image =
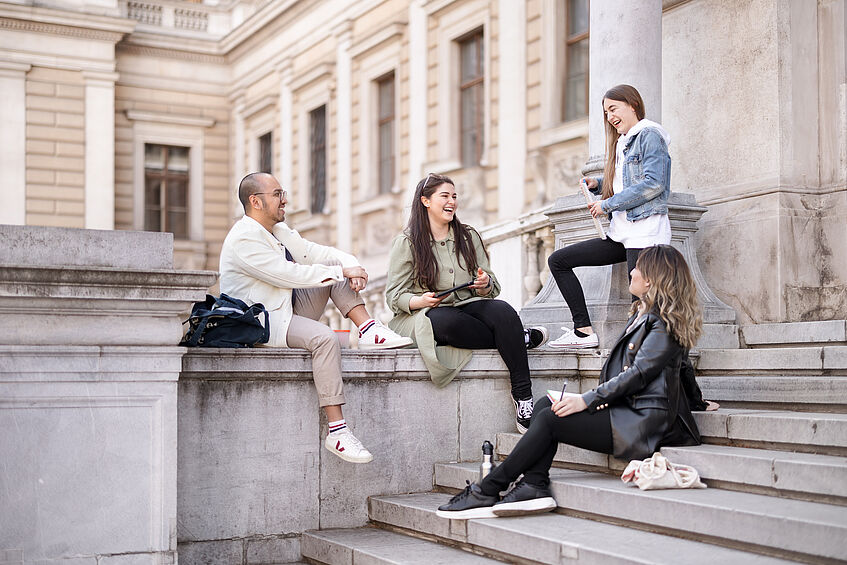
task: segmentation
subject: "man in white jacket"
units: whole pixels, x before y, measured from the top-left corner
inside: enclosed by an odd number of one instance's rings
[[[313,379],[316,385],[320,405],[325,410],[329,423],[329,433],[324,443],[328,450],[349,462],[366,463],[372,460],[372,455],[351,432],[344,421],[341,405],[345,403],[342,380],[340,346],[332,330],[318,321],[330,298],[344,316],[349,318],[359,327],[359,349],[387,349],[410,345],[412,340],[397,334],[369,315],[358,293],[365,288],[368,278],[366,271],[353,256],[333,248],[308,241],[284,223],[287,194],[271,174],[252,173],[244,177],[239,186],[239,197],[246,213],[231,229],[224,241],[220,259],[220,291],[250,303],[262,303],[269,312],[270,334],[268,346],[302,348],[312,352]]]

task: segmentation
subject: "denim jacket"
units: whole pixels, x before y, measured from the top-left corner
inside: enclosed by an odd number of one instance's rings
[[[635,221],[657,214],[668,214],[667,202],[670,192],[670,183],[671,161],[664,132],[658,124],[651,123],[627,141],[623,151],[624,159],[622,166],[624,190],[603,201],[602,209],[611,216],[612,211],[626,210],[628,221]],[[602,192],[603,176],[595,177],[599,185],[591,191],[597,194]]]

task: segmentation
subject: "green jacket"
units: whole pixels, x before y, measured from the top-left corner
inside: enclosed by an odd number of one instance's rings
[[[409,237],[403,232],[394,239],[390,255],[386,289],[387,302],[395,317],[389,322],[389,327],[401,335],[411,337],[420,351],[422,358],[430,373],[432,381],[439,387],[446,386],[471,359],[472,351],[448,346],[437,346],[430,321],[426,314],[429,308],[409,310],[410,298],[432,291],[443,291],[476,278],[456,256],[454,234],[451,227],[448,237],[443,241],[431,243],[438,266],[438,279],[436,288],[425,288],[420,285],[414,274],[412,247]],[[479,300],[495,298],[500,292],[500,285],[492,271],[480,236],[473,228],[469,228],[478,264],[491,278],[493,288],[487,296],[478,296],[474,289],[462,289],[445,298],[440,306],[458,306]]]

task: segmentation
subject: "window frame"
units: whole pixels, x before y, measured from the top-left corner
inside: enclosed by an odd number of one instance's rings
[[[309,161],[308,165],[309,175],[309,210],[313,215],[326,213],[328,198],[328,151],[329,147],[328,140],[328,104],[322,104],[309,110],[307,114],[309,127],[308,136],[308,151]],[[322,145],[316,148],[315,132],[316,128],[315,120],[317,111],[323,111],[323,128]],[[321,180],[315,173],[316,162],[315,161],[318,151],[322,152],[323,175]],[[322,189],[321,199],[318,199],[316,193],[318,188]],[[322,186],[317,185],[322,181]]]
[[[145,144],[153,144],[189,147],[189,168],[188,219],[188,241],[202,242],[205,238],[204,222],[205,212],[205,200],[203,195],[205,170],[204,153],[204,126],[176,125],[153,121],[142,121],[136,118],[133,129],[133,230],[144,231],[145,187]]]
[[[459,134],[459,160],[464,168],[479,166],[483,159],[483,152],[485,148],[485,80],[486,76],[485,53],[485,37],[483,28],[479,27],[455,40],[459,54],[458,70]],[[477,132],[474,154],[469,156],[465,154],[464,103],[465,96],[469,91],[475,102],[473,121],[474,125],[472,129]],[[463,76],[465,75],[463,51],[469,44],[476,52],[477,69],[472,69],[476,73],[464,83]]]
[[[144,231],[153,231],[147,224],[147,212],[150,207],[147,197],[147,182],[153,177],[161,182],[159,202],[157,206],[159,211],[159,229],[154,231],[173,234],[175,239],[188,239],[190,232],[190,201],[191,157],[191,148],[185,146],[154,143],[144,143],[144,150]],[[169,153],[171,148],[187,150],[188,172],[170,171],[168,167]],[[185,186],[185,206],[173,206],[168,203],[168,181],[183,181]],[[158,147],[163,152],[161,173],[148,172],[146,157],[148,147]],[[179,211],[184,212],[185,220],[185,227],[184,238],[182,233],[177,234],[169,224],[169,213]]]
[[[568,65],[570,49],[575,45],[581,42],[590,40],[590,15],[588,26],[585,31],[569,36],[570,25],[572,16],[571,11],[571,0],[565,0],[562,12],[564,18],[562,24],[564,43],[561,50],[562,83],[560,95],[559,122],[564,124],[588,117],[590,103],[589,96],[590,74],[590,64],[587,70],[585,85],[585,102],[584,113],[571,117],[567,117],[568,91]],[[585,0],[589,15],[590,13],[590,0]]]
[[[257,156],[258,160],[256,170],[265,173],[274,174],[273,169],[274,160],[273,131],[269,131],[263,134],[262,134],[257,137]],[[264,141],[267,141],[267,148],[263,147]],[[267,164],[265,161],[267,157]]]
[[[375,88],[375,99],[376,105],[375,120],[376,126],[375,131],[376,135],[375,152],[377,168],[377,194],[390,194],[397,185],[397,93],[396,72],[392,70],[373,81]],[[388,83],[392,84],[390,93],[391,107],[390,114],[383,117],[382,99],[382,87]],[[391,135],[390,146],[390,154],[387,158],[383,155],[382,128],[386,125],[390,126]],[[388,162],[389,178],[384,178],[385,171],[383,166],[386,161]]]

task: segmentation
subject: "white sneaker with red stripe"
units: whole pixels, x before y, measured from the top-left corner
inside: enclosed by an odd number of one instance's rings
[[[324,444],[328,450],[344,460],[353,463],[367,463],[373,460],[373,456],[352,433],[349,429],[345,428],[338,432],[334,432],[327,435]]]
[[[401,336],[387,327],[377,320],[370,320],[359,330],[359,349],[392,349],[411,345],[413,342],[411,338]]]

